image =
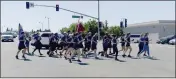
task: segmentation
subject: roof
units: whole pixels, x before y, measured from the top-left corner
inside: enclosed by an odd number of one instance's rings
[[[174,24],[175,22],[175,20],[159,20],[155,21],[145,22],[141,23],[129,24],[128,27],[139,26],[140,26],[153,25],[161,23],[167,23]]]
[[[12,35],[1,35],[2,37],[5,36],[14,36]]]

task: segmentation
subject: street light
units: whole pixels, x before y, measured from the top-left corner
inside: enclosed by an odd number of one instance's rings
[[[50,30],[49,24],[49,20],[50,18],[45,16],[46,19],[47,17],[48,21],[48,30]]]
[[[41,22],[38,23],[42,24],[42,32],[43,30],[43,23]]]

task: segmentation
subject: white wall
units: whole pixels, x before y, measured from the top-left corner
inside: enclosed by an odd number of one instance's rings
[[[154,42],[158,39],[162,37],[170,35],[174,35],[175,33],[175,23],[155,23],[153,24],[149,24],[137,26],[131,26],[130,28],[130,26],[126,28],[124,28],[124,31],[125,33],[129,32],[135,34],[139,34],[149,32],[147,33],[151,34],[151,38],[153,38],[153,41],[151,42]]]

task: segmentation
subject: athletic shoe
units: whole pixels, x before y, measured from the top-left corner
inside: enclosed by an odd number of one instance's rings
[[[121,56],[126,57],[126,55],[124,54]]]
[[[74,60],[75,58],[74,57],[70,58]]]
[[[78,59],[77,61],[80,62],[82,61]]]
[[[40,54],[41,57],[43,54]]]
[[[26,58],[23,54],[22,58],[26,59]]]
[[[67,58],[68,57],[64,56],[65,60],[67,60]]]
[[[131,58],[133,56],[129,55],[127,56]]]
[[[111,53],[108,55],[112,55],[116,53]]]
[[[145,53],[143,56],[147,56]]]
[[[49,56],[49,51],[47,53]]]
[[[72,61],[73,60],[69,59],[69,63],[72,63]]]
[[[119,61],[119,59],[117,58],[114,59],[117,61]]]
[[[16,54],[16,59],[19,59],[17,55]]]
[[[104,56],[108,58],[109,56],[110,55],[106,55]]]
[[[95,57],[95,59],[100,59],[97,57]]]

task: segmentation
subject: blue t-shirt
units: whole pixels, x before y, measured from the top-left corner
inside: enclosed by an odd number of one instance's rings
[[[145,38],[143,37],[141,37],[140,40],[139,45],[144,45]]]
[[[117,40],[115,38],[111,41],[113,42],[113,47],[116,47],[117,45]]]
[[[145,37],[145,41],[146,41],[145,45],[148,45],[149,43],[149,38],[147,37]]]
[[[22,34],[19,38],[19,46],[24,46],[25,44],[25,40],[26,42],[25,38],[24,34],[23,36]]]

